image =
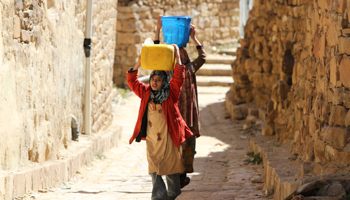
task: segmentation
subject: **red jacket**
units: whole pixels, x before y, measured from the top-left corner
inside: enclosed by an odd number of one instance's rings
[[[175,147],[177,147],[186,141],[187,137],[188,138],[194,135],[187,126],[180,113],[178,107],[177,103],[179,98],[180,93],[182,84],[184,79],[184,66],[176,64],[173,76],[170,82],[170,88],[169,97],[162,103],[163,113],[165,117],[168,128],[169,133]],[[129,141],[129,145],[133,142],[139,133],[141,128],[142,119],[146,109],[150,96],[151,88],[149,84],[145,84],[138,80],[138,75],[136,70],[131,72],[127,71],[127,81],[130,88],[137,96],[141,98],[141,102],[138,117],[134,131],[132,136]],[[144,140],[147,138],[141,138]]]

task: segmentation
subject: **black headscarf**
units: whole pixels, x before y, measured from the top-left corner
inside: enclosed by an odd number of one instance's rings
[[[156,104],[160,104],[162,103],[168,98],[169,94],[170,85],[169,82],[169,78],[168,74],[164,71],[155,70],[151,73],[150,78],[150,80],[153,75],[158,75],[163,81],[160,89],[155,91],[156,90],[151,89],[151,91],[150,100],[154,102]],[[146,138],[147,136],[147,120],[148,106],[146,106],[146,109],[144,114],[142,118],[141,128],[139,133],[137,137],[136,138],[136,142],[140,142],[142,138]]]
[[[165,71],[155,70],[150,74],[150,79],[151,79],[153,75],[158,75],[163,81],[160,89],[155,91],[156,90],[151,89],[151,91],[150,100],[157,104],[161,104],[162,103],[168,98],[169,94],[170,87],[169,78],[166,72]]]

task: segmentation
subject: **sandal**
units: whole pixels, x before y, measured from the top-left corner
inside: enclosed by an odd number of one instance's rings
[[[181,178],[180,180],[180,184],[181,188],[182,188],[189,184],[190,182],[190,178],[188,177],[184,177],[186,178]]]

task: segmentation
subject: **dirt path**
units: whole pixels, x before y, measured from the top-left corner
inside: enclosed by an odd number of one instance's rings
[[[195,159],[195,173],[190,174],[191,183],[182,190],[182,194],[177,199],[181,200],[194,199],[200,200],[205,199],[215,200],[222,199],[265,199],[261,179],[263,170],[261,165],[245,165],[244,160],[250,158],[246,155],[249,149],[249,133],[242,129],[244,121],[230,121],[224,107],[225,95],[229,87],[199,87],[199,99],[201,111],[201,131],[202,136],[197,139],[197,153]],[[148,170],[145,149],[145,142],[128,144],[136,119],[140,100],[134,94],[122,101],[111,127],[123,126],[122,139],[119,146],[103,154],[97,154],[94,162],[89,163],[78,172],[76,177],[69,182],[63,183],[59,187],[26,196],[24,199],[55,200],[64,200],[79,199],[84,200],[101,199],[105,200],[114,199],[151,199],[151,177],[147,174]]]

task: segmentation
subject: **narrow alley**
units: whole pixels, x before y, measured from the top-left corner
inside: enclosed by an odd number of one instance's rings
[[[201,122],[201,136],[197,140],[195,163],[195,173],[189,174],[191,181],[189,185],[182,189],[182,193],[177,199],[184,200],[201,199],[233,199],[237,200],[250,199],[271,199],[272,197],[267,196],[263,188],[262,165],[245,164],[252,157],[247,156],[249,149],[249,138],[252,134],[251,130],[244,128],[244,121],[232,121],[225,109],[225,96],[229,86],[199,86],[199,98]],[[148,171],[145,147],[145,142],[128,144],[129,139],[132,133],[137,116],[139,103],[138,97],[130,93],[128,97],[122,99],[115,113],[113,123],[107,131],[111,131],[118,126],[122,126],[122,134],[120,144],[106,153],[96,154],[94,161],[85,165],[70,182],[64,183],[60,186],[23,197],[22,199],[55,200],[65,199],[63,200],[79,199],[83,200],[102,199],[150,199],[152,186]]]

